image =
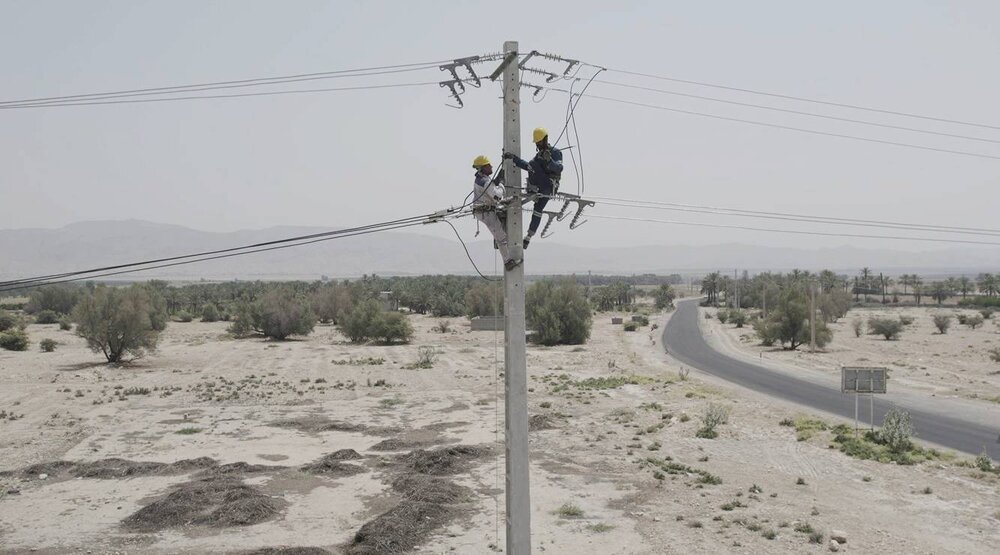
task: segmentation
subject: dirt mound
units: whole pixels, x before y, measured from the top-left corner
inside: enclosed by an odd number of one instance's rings
[[[555,420],[552,416],[545,414],[536,414],[529,417],[529,431],[539,431],[553,429],[557,427],[555,424]]]
[[[87,463],[79,463],[70,472],[73,476],[84,478],[111,479],[159,474],[169,467],[167,463],[153,462],[139,462],[116,458],[109,458]]]
[[[472,497],[473,493],[471,489],[457,484],[447,479],[416,474],[411,474],[397,477],[392,483],[392,488],[405,497],[410,500],[428,503],[460,503],[469,501]]]
[[[344,460],[356,460],[364,458],[363,455],[352,449],[342,449],[330,454],[325,457],[331,460],[343,461]]]
[[[151,532],[173,527],[196,525],[215,527],[244,526],[256,524],[274,518],[281,509],[280,503],[256,488],[243,483],[235,478],[223,476],[200,479],[178,485],[171,492],[139,510],[122,521],[127,529],[144,532]]]
[[[241,474],[250,474],[283,470],[288,467],[254,464],[241,461],[217,466],[208,467],[202,472],[197,477],[223,476]]]
[[[429,442],[413,440],[409,440],[398,438],[390,438],[377,443],[369,448],[370,450],[383,452],[390,451],[402,451],[425,447],[430,444]]]
[[[365,524],[359,529],[347,550],[348,555],[385,555],[409,552],[426,540],[434,530],[445,525],[457,513],[455,508],[440,504],[408,500],[404,500],[402,503]]]
[[[270,422],[268,425],[283,428],[289,428],[309,433],[316,433],[330,431],[364,433],[370,435],[387,435],[398,432],[398,428],[380,427],[369,427],[362,425],[333,420],[323,416],[306,416]]]
[[[239,552],[239,555],[330,555],[332,552],[316,547],[267,547],[251,551]]]
[[[340,450],[301,467],[300,471],[308,473],[333,477],[342,477],[349,476],[365,472],[365,468],[359,465],[345,463],[340,461],[353,459],[352,453],[358,457],[361,456],[352,450]]]
[[[466,470],[472,461],[486,457],[492,453],[492,449],[487,446],[458,445],[429,450],[416,450],[402,457],[404,462],[415,471],[422,474],[437,475],[455,474]]]
[[[74,467],[75,463],[68,461],[62,461],[60,460],[35,464],[24,468],[19,471],[10,471],[2,474],[5,475],[20,475],[27,478],[34,477],[40,474],[46,474],[50,476],[56,476]]]

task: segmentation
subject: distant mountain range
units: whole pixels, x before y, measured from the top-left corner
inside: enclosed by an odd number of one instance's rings
[[[532,275],[594,272],[601,274],[677,273],[691,275],[718,270],[730,273],[734,267],[751,271],[828,268],[852,275],[864,266],[889,273],[917,273],[926,276],[969,274],[1000,270],[1000,249],[954,249],[912,252],[841,247],[810,250],[737,244],[723,244],[706,246],[654,245],[613,248],[585,248],[535,240],[526,269]],[[211,250],[330,230],[310,227],[277,227],[221,233],[200,231],[180,226],[134,220],[82,222],[55,229],[26,229],[0,230],[0,279],[27,277]],[[471,274],[475,272],[459,242],[407,232],[385,232],[314,244],[306,246],[161,269],[107,279],[223,280],[228,279],[315,279],[321,276],[350,277],[363,275]],[[473,258],[484,273],[494,272],[491,243],[481,240],[467,244]]]

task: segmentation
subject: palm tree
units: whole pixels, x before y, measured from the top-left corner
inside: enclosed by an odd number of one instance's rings
[[[872,274],[871,270],[867,266],[861,270],[861,276],[862,286],[865,290],[865,302],[869,301],[868,291]]]
[[[923,292],[922,287],[923,281],[918,275],[914,274],[911,277],[911,284],[913,288],[913,295],[915,299],[917,306],[920,306],[921,298]]]
[[[973,290],[973,285],[971,279],[964,275],[959,278],[958,283],[958,289],[961,293],[964,300],[968,293]]]
[[[719,290],[720,272],[714,272],[707,275],[702,279],[701,286],[701,293],[707,295],[709,303],[717,305],[717,297]]]

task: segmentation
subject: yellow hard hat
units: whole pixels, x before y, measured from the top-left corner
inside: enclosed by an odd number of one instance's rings
[[[491,165],[490,160],[484,155],[478,155],[474,160],[472,166],[477,169],[487,165]]]
[[[549,135],[546,129],[541,127],[539,127],[534,129],[533,134],[533,143],[538,143]]]

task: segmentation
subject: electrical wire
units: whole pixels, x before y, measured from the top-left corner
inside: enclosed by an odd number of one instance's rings
[[[724,116],[716,114],[686,110],[610,97],[591,94],[580,94],[580,96],[618,103],[702,117],[766,127],[781,129],[822,136],[826,136],[895,146],[988,159],[1000,160],[1000,156],[934,147],[913,144],[873,138],[829,132],[746,119]],[[569,93],[566,89],[553,88],[552,90]]]
[[[92,93],[61,96],[43,97],[15,100],[0,101],[0,105],[44,102],[51,101],[61,101],[99,97],[111,95],[135,95],[144,93],[163,94],[170,92],[189,92],[184,89],[207,87],[219,87],[233,85],[254,84],[272,84],[273,81],[302,80],[316,78],[320,79],[352,73],[367,72],[375,72],[383,70],[394,70],[404,68],[413,68],[405,71],[425,69],[449,62],[450,60],[437,61],[381,66],[343,70],[310,73],[258,78],[252,78],[161,87],[121,90],[99,93]]]
[[[339,230],[329,231],[274,240],[239,246],[148,260],[87,269],[0,282],[0,288],[12,285],[21,285],[45,281],[126,268],[130,268],[160,263],[234,252],[324,237],[329,237],[391,225],[414,222],[420,223],[435,214],[427,214]]]
[[[1000,130],[1000,126],[925,115],[870,107],[852,104],[821,100],[798,96],[775,93],[698,81],[682,79],[672,77],[612,68],[605,68],[610,72],[618,73],[655,79],[740,92],[751,94],[818,104],[866,111],[885,114],[961,125]]]
[[[589,214],[587,217],[603,219],[657,223],[676,225],[754,231],[803,235],[873,239],[881,239],[944,243],[985,245],[998,246],[1000,242],[978,241],[938,238],[859,234],[840,233],[796,230],[787,230],[723,224],[713,224],[697,222],[690,222],[644,218],[639,218],[593,214]]]
[[[842,225],[937,232],[991,236],[1000,236],[1000,229],[950,226],[893,221],[859,219],[797,214],[782,212],[750,210],[655,201],[595,196],[590,198],[603,204],[632,207],[642,207],[654,209],[667,209],[679,211],[725,215],[741,216]],[[617,201],[631,204],[614,204]]]
[[[739,106],[748,107],[779,112],[871,126],[961,139],[1000,144],[1000,140],[948,133],[916,128],[875,122],[802,111],[724,99],[700,95],[617,82],[605,80],[595,80],[596,83],[665,94]]]
[[[452,228],[456,236],[459,240],[472,266],[482,279],[489,282],[499,281],[501,280],[488,278],[481,272],[471,256],[464,240],[451,222],[447,220],[442,220]]]
[[[77,106],[89,106],[179,101],[267,96],[294,94],[347,91],[384,89],[393,88],[427,86],[431,85],[439,86],[439,81],[398,83],[377,85],[366,85],[310,89],[296,89],[259,92],[210,95],[181,96],[158,98],[110,100],[106,101],[80,102],[15,106],[0,106],[0,110],[5,109],[26,109],[60,107]]]

